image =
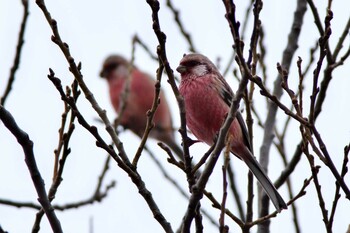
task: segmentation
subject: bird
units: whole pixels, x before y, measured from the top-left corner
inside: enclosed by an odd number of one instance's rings
[[[125,103],[125,108],[120,119],[120,124],[123,128],[128,129],[141,138],[142,137],[146,127],[147,117],[147,111],[151,109],[155,94],[155,89],[156,81],[148,74],[142,71],[130,63],[127,59],[117,53],[109,56],[104,60],[100,74],[101,77],[106,79],[108,83],[110,99],[112,105],[117,114],[119,114],[121,110],[121,104],[123,100],[122,96],[127,82],[128,77],[130,77],[130,84]],[[182,150],[176,142],[175,139],[174,131],[171,113],[163,91],[162,89],[159,96],[160,102],[153,118],[154,127],[150,132],[149,137],[162,142],[169,146],[180,159],[182,158]]]
[[[230,109],[234,94],[229,85],[220,73],[216,66],[204,55],[196,53],[192,53],[183,56],[176,70],[180,73],[181,79],[179,87],[179,91],[184,100],[186,116],[187,126],[196,138],[209,145],[213,145],[220,129]],[[281,196],[253,155],[251,144],[249,140],[248,133],[245,123],[241,114],[237,112],[235,118],[231,124],[228,133],[230,136],[230,151],[240,159],[244,161],[250,170],[255,176],[276,208],[278,212],[288,207]]]

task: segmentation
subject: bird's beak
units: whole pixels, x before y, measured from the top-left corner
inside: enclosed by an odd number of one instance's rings
[[[108,70],[106,66],[104,64],[100,72],[100,77],[102,78],[106,78],[108,74]]]
[[[103,70],[101,70],[100,75],[101,78],[105,78],[105,71]]]
[[[175,69],[181,74],[187,71],[187,68],[185,66],[181,65],[180,65]]]

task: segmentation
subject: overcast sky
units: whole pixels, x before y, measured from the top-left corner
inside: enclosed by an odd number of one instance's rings
[[[100,1],[63,0],[45,2],[53,17],[57,22],[62,39],[69,44],[72,54],[76,61],[81,61],[84,79],[102,108],[106,109],[111,121],[116,116],[110,104],[106,84],[98,75],[103,59],[110,54],[119,53],[130,59],[131,53],[131,39],[136,33],[155,54],[157,41],[152,28],[151,11],[146,1],[120,1],[104,0]],[[30,1],[30,13],[25,35],[25,42],[20,65],[12,91],[5,106],[13,115],[21,128],[27,132],[34,143],[34,150],[39,169],[48,188],[51,183],[53,164],[53,152],[56,147],[63,106],[58,93],[47,77],[49,67],[53,69],[64,85],[70,85],[73,79],[62,53],[50,39],[52,34],[43,14],[34,1]],[[144,200],[128,177],[113,161],[103,186],[115,180],[117,185],[102,202],[76,209],[57,213],[65,232],[89,232],[89,224],[93,225],[94,232],[163,232],[162,228],[154,219]],[[221,68],[226,65],[232,53],[232,37],[224,15],[225,11],[222,1],[178,0],[173,3],[181,12],[181,18],[193,39],[196,49],[214,61],[221,57]],[[77,123],[75,132],[71,140],[72,152],[67,161],[62,183],[54,200],[54,204],[64,204],[89,198],[93,194],[107,154],[95,146],[95,139]],[[348,62],[335,72],[324,107],[324,112],[316,123],[338,169],[341,165],[344,147],[350,140],[349,106],[350,66]],[[25,165],[23,152],[13,136],[0,123],[0,199],[28,202],[36,202],[37,196],[28,171]],[[276,63],[280,62],[295,8],[295,1],[282,1],[274,0],[264,2],[261,18],[265,32],[265,44],[267,48],[267,71],[270,78],[277,77]],[[145,155],[141,158],[139,169],[148,188],[152,193],[164,215],[176,230],[180,223],[188,203],[171,184],[165,181],[156,165]],[[12,64],[23,10],[19,0],[11,1],[0,0],[0,96],[3,92]],[[167,55],[174,71],[183,54],[188,52],[188,45],[181,35],[171,13],[165,5],[165,1],[161,1],[160,20],[162,30],[167,34]],[[313,183],[307,189],[307,195],[296,203],[303,232],[325,232]],[[30,232],[37,211],[27,208],[21,209],[0,205],[0,226],[11,233]],[[310,10],[307,11],[296,56],[302,57],[305,62],[309,60],[309,50],[319,37]],[[330,45],[334,47],[350,15],[350,1],[333,1],[334,15]],[[334,223],[334,232],[345,232],[349,224],[350,204],[342,195]],[[98,127],[106,142],[111,142],[102,124],[95,120],[99,118],[82,94],[77,105],[88,121]],[[281,212],[271,223],[271,232],[294,232],[291,210]],[[158,148],[154,140],[150,140],[149,145],[172,175],[186,190],[187,184],[185,175],[167,163],[165,153]],[[316,161],[322,168],[320,174],[321,184],[328,204],[333,200],[334,178],[323,163]],[[155,74],[157,65],[139,45],[135,54],[137,66],[151,74]],[[298,192],[304,180],[311,175],[307,161],[304,157],[292,177],[294,193]],[[296,145],[300,140],[298,124],[292,123],[286,147],[289,158],[293,155]],[[208,184],[208,190],[221,197],[221,159]],[[243,200],[246,199],[245,187],[247,170],[244,164],[232,157],[238,174]],[[128,154],[133,155],[140,140],[129,132],[124,132],[121,136]],[[273,149],[269,175],[273,181],[281,172],[282,162]],[[162,85],[171,104],[175,125],[179,126],[177,104],[168,84],[164,81]],[[203,144],[197,144],[190,148],[193,156],[200,155],[209,148]],[[264,99],[256,92],[256,103],[262,116],[266,113]],[[254,145],[257,153],[262,139],[262,134],[255,125]],[[294,88],[297,82],[296,57],[294,57],[290,78]],[[238,19],[242,20],[246,8],[245,4],[237,5]],[[50,232],[50,226],[44,216],[41,232]],[[214,232],[215,227],[205,220],[205,232]],[[233,90],[237,90],[237,80],[227,75]],[[325,3],[318,7],[321,19],[325,18]],[[311,72],[306,81],[306,91],[311,90]],[[232,232],[236,232],[237,226],[226,218]],[[203,208],[211,210],[210,204],[204,197]],[[280,112],[277,123],[281,126],[285,117]],[[288,200],[285,184],[279,191]],[[212,211],[214,219],[218,219],[218,211]],[[309,91],[305,95],[305,105],[308,101]],[[273,88],[273,79],[266,85]],[[233,200],[228,200],[228,206],[233,204]],[[349,47],[349,38],[344,45]],[[282,101],[289,103],[285,96]]]

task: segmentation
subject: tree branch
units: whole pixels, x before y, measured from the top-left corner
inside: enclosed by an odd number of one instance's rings
[[[183,35],[187,42],[189,46],[189,51],[194,52],[195,54],[196,50],[194,46],[194,43],[192,42],[191,35],[186,31],[182,22],[180,19],[179,15],[179,11],[175,9],[171,0],[166,0],[166,4],[169,8],[170,9],[174,16],[174,20],[178,26],[182,35]]]
[[[66,59],[69,64],[69,70],[74,76],[78,83],[86,98],[90,103],[93,108],[98,114],[105,125],[107,131],[118,149],[119,152],[118,157],[119,155],[127,166],[131,166],[130,162],[126,154],[122,143],[116,133],[113,126],[106,115],[106,111],[101,108],[94,97],[94,96],[85,83],[83,79],[83,75],[81,74],[80,70],[74,60],[74,59],[70,53],[69,47],[67,43],[63,42],[60,36],[57,25],[57,21],[52,18],[50,13],[46,7],[44,0],[36,0],[36,3],[43,12],[45,17],[51,28],[53,35],[51,38],[54,43],[59,46]]]
[[[52,229],[54,233],[59,233],[63,232],[59,221],[50,202],[46,193],[44,181],[42,178],[37,166],[33,150],[33,143],[30,139],[28,134],[19,128],[13,117],[10,112],[9,112],[0,104],[0,119],[8,129],[16,138],[18,142],[22,147],[24,152],[25,158],[26,163],[36,190],[38,195],[38,200],[44,210]]]
[[[298,41],[303,23],[304,16],[307,9],[305,0],[298,0],[296,9],[294,13],[294,17],[290,33],[289,33],[287,45],[283,53],[281,66],[288,71],[290,67],[292,58],[295,52],[298,47]],[[268,105],[268,111],[267,116],[265,122],[264,135],[262,145],[260,148],[260,157],[259,161],[262,167],[267,171],[269,160],[270,150],[273,138],[273,129],[275,125],[278,107],[275,103],[271,102]],[[281,75],[278,75],[274,83],[273,95],[279,100],[283,92],[281,86],[282,79]],[[265,199],[266,201],[260,205],[266,207],[261,209],[259,216],[265,216],[268,212],[269,200]],[[259,225],[258,233],[268,232],[268,222],[263,226]]]
[[[29,4],[28,0],[21,0],[24,9],[22,22],[20,27],[20,31],[18,36],[18,40],[16,50],[15,56],[14,60],[13,65],[10,71],[10,74],[6,88],[3,95],[0,99],[0,104],[4,106],[7,98],[12,88],[13,83],[15,79],[15,74],[19,67],[21,54],[24,42],[24,35],[28,17],[29,15]]]

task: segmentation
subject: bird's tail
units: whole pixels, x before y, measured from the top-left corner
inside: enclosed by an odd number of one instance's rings
[[[287,206],[283,199],[279,193],[266,174],[260,165],[250,151],[246,147],[246,152],[249,153],[249,156],[243,156],[241,157],[245,163],[246,163],[250,170],[258,180],[268,196],[274,205],[277,211],[279,212],[283,209],[287,209]]]

